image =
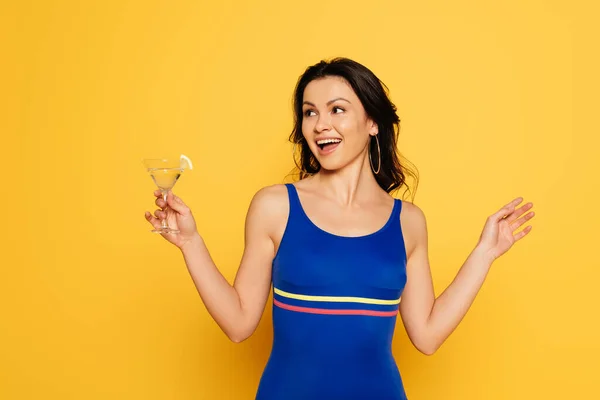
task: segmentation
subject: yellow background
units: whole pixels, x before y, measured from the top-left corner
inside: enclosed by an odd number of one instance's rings
[[[240,345],[230,343],[205,311],[177,250],[151,233],[142,213],[153,208],[153,184],[139,163],[143,157],[185,153],[194,161],[195,170],[183,176],[175,191],[189,203],[220,271],[232,282],[242,252],[244,216],[251,196],[262,186],[283,181],[293,165],[287,137],[291,129],[291,97],[295,81],[307,66],[327,57],[348,56],[368,66],[388,85],[402,121],[399,149],[418,167],[421,178],[415,201],[428,216],[432,270],[438,294],[448,285],[477,240],[487,216],[517,195],[536,204],[533,232],[496,263],[469,314],[443,347],[430,358],[412,348],[399,319],[394,350],[410,399],[597,399],[600,354],[597,292],[600,267],[598,256],[598,155],[599,29],[593,27],[599,9],[584,2],[534,1],[481,2],[471,1],[329,1],[297,2],[263,1],[70,1],[4,2],[0,15],[2,174],[0,369],[0,399],[251,399],[272,345],[270,306],[254,336]]]

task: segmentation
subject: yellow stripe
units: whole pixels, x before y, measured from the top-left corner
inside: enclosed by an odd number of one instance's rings
[[[351,302],[367,304],[388,305],[394,305],[400,303],[400,298],[391,300],[373,299],[374,298],[354,297],[332,296],[324,296],[304,295],[291,293],[283,291],[277,288],[274,288],[274,292],[279,295],[284,297],[301,300],[315,301],[328,302]]]

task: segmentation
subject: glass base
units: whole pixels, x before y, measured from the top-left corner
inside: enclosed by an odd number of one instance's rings
[[[165,233],[169,233],[176,234],[180,232],[180,231],[175,229],[169,228],[162,228],[158,229],[154,229],[150,232],[163,234]]]

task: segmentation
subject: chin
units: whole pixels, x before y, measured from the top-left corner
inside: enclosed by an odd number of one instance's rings
[[[317,159],[318,160],[322,170],[329,172],[333,172],[341,169],[346,165],[343,163],[339,162],[335,162],[332,160],[326,160],[322,162],[321,161]]]

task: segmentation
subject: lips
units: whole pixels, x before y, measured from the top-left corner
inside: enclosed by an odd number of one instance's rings
[[[319,154],[324,155],[326,155],[332,153],[339,146],[342,141],[340,138],[336,138],[333,137],[329,138],[321,138],[316,141],[319,150]]]

